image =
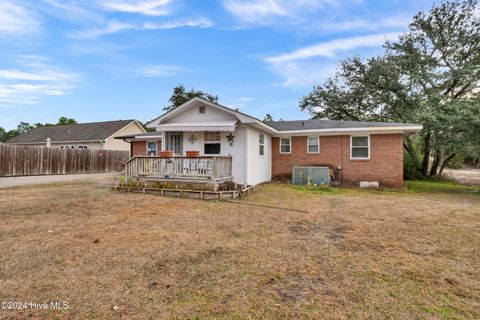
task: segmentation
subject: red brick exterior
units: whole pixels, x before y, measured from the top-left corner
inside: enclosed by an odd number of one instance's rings
[[[307,153],[307,136],[291,137],[291,154],[280,154],[279,149],[279,137],[272,138],[272,179],[277,180],[286,179],[291,179],[292,167],[296,165],[321,165],[328,166],[334,170],[336,179],[343,185],[359,186],[359,181],[378,181],[381,187],[386,187],[401,188],[403,185],[403,134],[383,134],[379,135],[370,135],[370,160],[350,160],[350,136],[320,136],[320,152],[315,154]],[[338,170],[339,165],[342,169]]]

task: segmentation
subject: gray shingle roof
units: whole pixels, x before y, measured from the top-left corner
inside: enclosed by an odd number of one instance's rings
[[[45,143],[47,138],[51,138],[51,142],[60,141],[102,141],[109,137],[135,120],[124,120],[100,122],[84,123],[78,124],[43,127],[39,127],[31,130],[21,135],[15,137],[7,141],[7,143]]]
[[[354,128],[387,127],[395,127],[408,126],[413,124],[398,123],[380,122],[347,121],[331,120],[296,120],[292,121],[276,121],[266,122],[266,124],[274,128],[279,131],[301,130],[324,129],[345,129]]]

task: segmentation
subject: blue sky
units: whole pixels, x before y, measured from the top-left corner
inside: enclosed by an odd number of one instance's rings
[[[385,39],[394,39],[400,32],[405,31],[411,18],[417,11],[430,9],[433,1],[301,0],[213,0],[209,1],[177,0],[1,0],[0,5],[0,126],[12,130],[19,121],[36,122],[54,122],[61,116],[73,117],[80,122],[135,118],[142,121],[147,121],[161,114],[174,86],[179,83],[218,95],[221,103],[261,118],[268,112],[276,119],[300,119],[309,117],[298,110],[298,101],[316,83],[321,83],[333,73],[339,60],[345,57],[358,55],[366,57],[381,53]]]

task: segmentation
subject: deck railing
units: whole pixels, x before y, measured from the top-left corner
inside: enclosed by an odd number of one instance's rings
[[[230,177],[232,173],[232,162],[230,156],[215,156],[187,157],[179,156],[169,157],[147,156],[134,156],[124,163],[125,179],[128,180],[135,177],[150,177],[173,178],[197,178],[214,179]]]

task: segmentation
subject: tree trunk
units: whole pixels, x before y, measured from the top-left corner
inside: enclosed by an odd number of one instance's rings
[[[441,176],[443,173],[444,169],[450,160],[452,160],[456,155],[456,153],[454,153],[450,154],[448,157],[447,156],[444,160],[440,168],[439,172],[439,176]]]
[[[428,175],[429,161],[430,155],[431,141],[431,133],[428,131],[425,136],[424,139],[424,147],[423,154],[422,169],[421,171],[422,175],[426,177]]]
[[[438,149],[435,153],[434,158],[431,169],[430,170],[429,176],[432,177],[437,176],[438,167],[440,162],[441,154],[441,153]]]

